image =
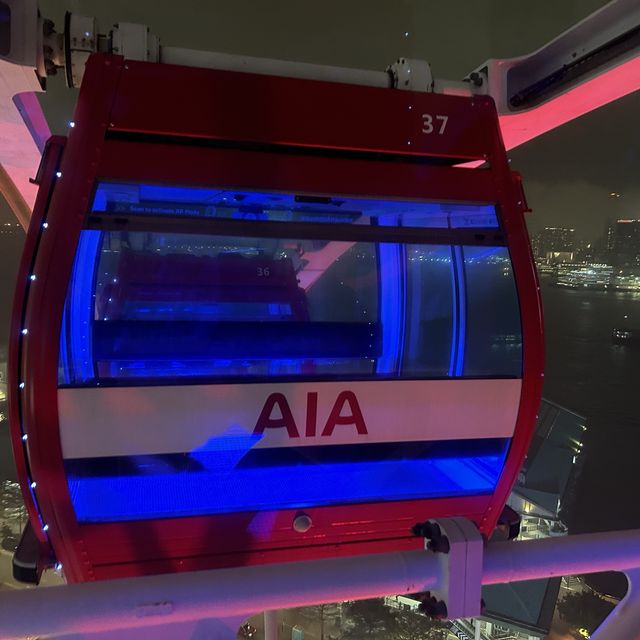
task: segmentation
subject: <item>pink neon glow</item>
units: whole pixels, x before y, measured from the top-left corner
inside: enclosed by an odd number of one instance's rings
[[[0,162],[6,174],[0,187],[7,197],[22,226],[26,229],[30,217],[28,209],[33,207],[38,187],[29,180],[35,176],[39,165],[43,139],[50,136],[49,128],[39,103],[33,92],[42,90],[32,69],[0,60]],[[27,206],[15,197],[17,189]]]
[[[2,156],[2,165],[11,179],[18,189],[30,208],[33,208],[38,187],[30,182],[30,178],[35,177],[40,159],[40,152],[24,123],[0,122],[0,143],[3,147]],[[26,230],[29,220],[18,220]]]
[[[24,92],[14,96],[13,101],[20,113],[38,149],[42,152],[46,142],[51,135],[51,132],[35,92]]]
[[[499,119],[506,150],[514,148],[589,112],[605,105],[633,92],[640,88],[640,57],[637,57],[587,81],[564,94],[535,108],[519,114],[501,115]]]
[[[320,251],[306,253],[303,258],[306,262],[305,267],[297,275],[301,289],[302,287],[307,292],[313,285],[334,262],[353,246],[354,242],[335,241],[329,243]]]

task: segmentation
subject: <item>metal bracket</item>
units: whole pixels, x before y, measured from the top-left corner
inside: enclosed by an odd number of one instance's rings
[[[99,35],[95,18],[67,12],[65,18],[64,39],[64,60],[67,85],[71,87],[80,87],[84,73],[85,64],[91,54],[97,51],[108,51],[122,56],[129,60],[159,62],[159,40],[157,36],[151,33],[147,25],[132,23],[118,23],[107,36]]]
[[[65,71],[67,86],[71,88],[80,86],[84,72],[84,66],[90,55],[97,50],[98,35],[96,22],[95,18],[67,12],[65,16],[64,35],[64,53]]]
[[[122,56],[129,60],[133,60],[158,62],[159,58],[159,44],[158,37],[150,33],[149,29],[145,24],[127,23],[122,22],[115,26],[111,33],[111,48],[112,52]]]
[[[475,617],[481,614],[481,593],[484,541],[476,526],[469,520],[457,517],[433,520],[414,527],[414,533],[425,536],[425,549],[435,554],[439,565],[439,579],[437,588],[423,595],[421,609],[428,615],[435,618],[447,618],[451,619]]]
[[[433,91],[433,87],[434,81],[431,68],[428,62],[422,60],[403,58],[398,58],[395,63],[391,64],[387,69],[392,79],[392,86],[397,89],[417,91]]]
[[[13,572],[13,578],[18,581],[29,584],[38,585],[43,572],[47,568],[53,566],[54,560],[51,554],[51,550],[37,539],[30,521],[27,521],[27,525],[23,531],[18,546],[15,551],[12,562]]]

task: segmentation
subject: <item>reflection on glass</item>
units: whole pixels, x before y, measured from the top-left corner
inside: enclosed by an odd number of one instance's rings
[[[185,382],[284,379],[392,379],[520,376],[521,372],[521,336],[517,297],[507,248],[466,246],[465,228],[494,228],[499,225],[493,205],[440,203],[336,196],[322,196],[103,182],[97,185],[92,208],[103,230],[82,231],[65,305],[61,340],[59,382],[64,385]],[[367,241],[331,240],[334,230],[346,225],[375,227]],[[419,229],[447,228],[450,245],[419,243]],[[226,235],[220,229],[193,227],[199,217],[242,222]],[[416,242],[393,241],[394,228],[416,229]],[[146,230],[123,230],[132,219],[145,221]],[[162,231],[167,216],[172,217],[170,231]]]
[[[211,378],[217,380],[299,377],[306,379],[434,378],[472,376],[518,376],[521,368],[521,341],[517,297],[507,250],[502,247],[480,247],[221,236],[155,232],[83,231],[68,293],[61,341],[60,384],[94,384],[99,381]]]
[[[511,263],[506,248],[464,247],[467,318],[468,316],[464,376],[489,376],[498,371],[509,371],[521,375],[522,343],[520,313]]]
[[[495,228],[499,226],[494,206],[486,204],[462,204],[334,196],[322,196],[237,190],[114,183],[102,182],[96,189],[92,211],[111,214],[145,216],[169,216],[187,218],[217,218],[252,221],[302,222],[324,224],[348,224],[426,228]]]
[[[60,386],[145,385],[330,380],[398,380],[476,377],[520,377],[521,347],[518,302],[507,248],[467,246],[474,236],[462,228],[497,226],[494,207],[210,190],[152,186],[102,184],[95,194],[93,223],[101,230],[82,230],[67,294],[61,340],[59,378]],[[496,488],[510,441],[503,436],[466,439],[407,441],[334,444],[327,442],[257,447],[250,431],[243,438],[224,432],[197,449],[172,445],[161,455],[124,448],[126,455],[71,457],[64,463],[76,515],[84,523],[356,503],[487,494]],[[346,225],[367,225],[367,234],[344,232]],[[215,225],[194,223],[195,218],[220,218]],[[448,228],[446,236],[421,229]],[[137,227],[126,231],[127,221],[136,219]],[[396,236],[398,227],[415,229]]]

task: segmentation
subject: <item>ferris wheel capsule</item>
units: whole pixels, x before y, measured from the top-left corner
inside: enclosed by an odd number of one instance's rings
[[[524,217],[525,203],[518,175],[509,169],[492,100],[139,62],[98,54],[89,59],[69,136],[49,140],[38,176],[39,193],[27,238],[13,312],[9,368],[10,419],[15,457],[34,535],[73,582],[137,575],[407,549],[423,544],[410,533],[415,523],[436,517],[466,516],[487,536],[493,530],[522,463],[533,432],[541,391],[543,355],[541,304]]]

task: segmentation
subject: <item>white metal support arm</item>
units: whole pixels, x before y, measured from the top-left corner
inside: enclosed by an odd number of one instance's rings
[[[208,619],[238,620],[261,611],[341,601],[438,590],[449,579],[454,580],[461,576],[449,575],[439,553],[414,551],[345,558],[135,578],[1,593],[0,598],[0,637],[10,639],[28,636],[74,634],[74,638],[97,632],[163,627]],[[589,534],[529,541],[489,543],[485,548],[480,582],[484,585],[612,570],[625,572],[631,584],[627,595],[592,638],[596,640],[632,640],[640,638],[640,529],[620,532]]]
[[[467,77],[494,98],[498,110],[503,138],[507,149],[516,147],[587,113],[640,89],[640,3],[636,0],[613,0],[534,52],[517,58],[488,60]]]

